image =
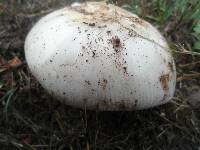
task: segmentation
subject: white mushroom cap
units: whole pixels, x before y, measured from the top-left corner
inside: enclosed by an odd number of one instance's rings
[[[25,54],[29,68],[34,75],[44,88],[67,104],[72,106],[90,109],[109,110],[131,110],[148,108],[168,102],[173,96],[175,88],[176,78],[176,71],[174,61],[169,48],[163,36],[152,25],[133,14],[113,5],[102,2],[86,2],[88,3],[77,4],[55,11],[42,18],[32,29],[28,35],[25,42]]]

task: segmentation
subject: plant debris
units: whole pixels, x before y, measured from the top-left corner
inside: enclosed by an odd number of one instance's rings
[[[18,68],[19,67],[23,64],[21,60],[17,57],[14,58],[6,63],[2,64],[0,64],[0,74],[4,72],[8,71],[12,69]]]
[[[199,150],[200,144],[200,106],[196,97],[200,88],[200,78],[198,77],[200,70],[199,63],[200,57],[199,52],[192,52],[191,48],[194,42],[195,37],[188,33],[190,30],[191,20],[177,19],[182,16],[178,13],[172,15],[172,19],[168,20],[166,18],[162,19],[162,12],[169,9],[164,8],[164,6],[153,1],[141,0],[142,5],[134,5],[130,8],[142,16],[149,16],[149,20],[160,27],[162,31],[166,30],[165,35],[174,51],[174,55],[176,59],[178,80],[176,88],[176,93],[172,101],[162,106],[146,110],[127,112],[106,112],[90,111],[71,108],[52,98],[39,84],[30,73],[25,63],[21,69],[11,69],[20,66],[24,59],[23,47],[24,39],[31,26],[37,21],[39,17],[56,8],[61,7],[70,1],[60,0],[39,0],[31,1],[33,0],[20,1],[4,0],[0,2],[0,7],[5,8],[9,7],[9,11],[4,11],[7,9],[0,10],[0,44],[1,56],[0,58],[1,68],[8,70],[10,72],[0,76],[0,142],[1,150],[13,150],[17,149],[24,150],[44,150],[49,149],[62,150],[66,149],[75,150],[79,149],[96,150],[129,150],[133,149],[146,150]],[[188,9],[195,8],[193,1],[185,7]],[[156,15],[157,19],[150,17],[155,14],[154,10],[157,11]],[[117,2],[120,4],[126,4],[126,0]],[[171,2],[166,0],[161,0],[160,2]],[[180,6],[183,6],[183,0],[181,0]],[[177,47],[180,43],[185,44]],[[188,15],[192,11],[187,11]],[[156,9],[147,9],[152,7]]]

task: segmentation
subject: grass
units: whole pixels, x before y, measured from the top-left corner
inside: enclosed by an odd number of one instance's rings
[[[200,82],[198,74],[200,70],[199,56],[200,28],[199,24],[200,14],[200,2],[196,0],[191,1],[187,0],[155,0],[149,1],[147,0],[119,1],[120,6],[133,12],[155,25],[161,31],[168,41],[174,51],[174,55],[177,66],[177,70],[179,79],[175,96],[172,101],[165,105],[146,110],[129,112],[103,112],[83,110],[74,108],[64,105],[50,96],[39,84],[30,73],[24,60],[23,43],[25,37],[30,28],[33,24],[44,13],[40,10],[47,10],[60,7],[69,2],[53,0],[45,1],[35,0],[33,4],[31,0],[23,1],[14,1],[12,5],[8,1],[1,2],[1,5],[12,9],[2,10],[0,29],[0,49],[1,53],[0,60],[0,133],[0,145],[2,150],[66,150],[64,149],[75,150],[83,149],[90,150],[154,150],[199,150],[200,144],[200,119],[199,104],[192,101],[193,92],[200,89]],[[11,69],[6,72],[2,71],[2,65],[16,57],[16,56],[24,62],[20,67]]]
[[[137,14],[145,19],[150,21],[160,26],[158,27],[165,32],[166,36],[170,37],[172,35],[177,34],[180,32],[182,32],[181,36],[183,36],[184,40],[180,39],[181,37],[172,37],[173,39],[173,43],[177,43],[178,42],[186,45],[189,50],[199,52],[199,40],[200,12],[200,1],[196,0],[180,0],[172,1],[174,0],[169,1],[163,0],[153,0],[150,2],[143,0],[144,1],[134,0],[131,4],[127,5],[124,5],[124,8],[127,9],[132,12]],[[190,45],[187,44],[190,43]],[[144,4],[149,4],[147,5]]]

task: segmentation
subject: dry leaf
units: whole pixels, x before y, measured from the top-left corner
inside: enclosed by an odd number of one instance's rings
[[[18,67],[22,65],[23,64],[21,60],[17,57],[14,58],[6,63],[5,63],[1,65],[0,66],[0,73],[7,71],[11,69],[17,68]]]

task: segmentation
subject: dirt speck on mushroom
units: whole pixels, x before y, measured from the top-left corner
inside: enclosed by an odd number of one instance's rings
[[[105,90],[107,85],[108,81],[107,79],[101,79],[98,81],[98,85],[100,85],[103,89],[104,90]]]
[[[169,82],[169,74],[164,74],[160,76],[160,80],[162,88],[164,92],[164,100],[166,98],[169,92],[169,84],[168,86]]]

